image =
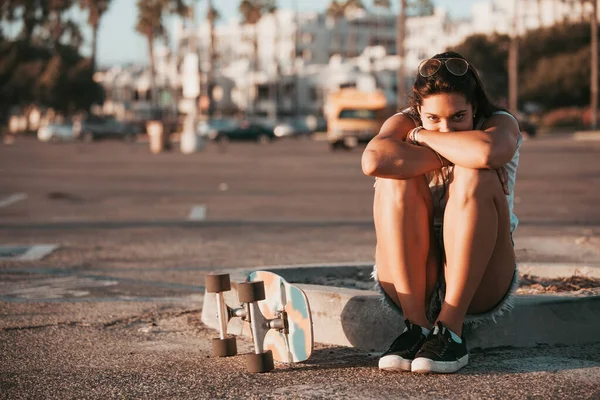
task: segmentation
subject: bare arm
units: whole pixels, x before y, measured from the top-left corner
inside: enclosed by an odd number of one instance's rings
[[[517,141],[520,134],[517,122],[511,117],[507,115],[495,115],[488,118],[480,130],[453,132],[442,132],[422,130],[418,132],[419,144],[432,148],[454,164],[473,169],[495,169],[503,166],[510,161],[516,150]]]
[[[406,142],[406,137],[409,131],[415,127],[414,121],[408,116],[401,114],[397,114],[388,119],[383,125],[378,135],[369,142],[362,156],[362,170],[367,175],[385,178],[404,179],[421,175],[440,168],[440,161],[433,151],[426,147],[413,145]]]

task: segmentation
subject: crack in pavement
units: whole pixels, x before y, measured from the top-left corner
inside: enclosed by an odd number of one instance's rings
[[[8,269],[0,270],[0,275],[8,273],[13,274],[37,274],[53,276],[71,276],[79,278],[83,278],[106,281],[114,280],[123,283],[138,284],[148,286],[175,289],[184,289],[195,292],[204,292],[205,287],[200,285],[190,285],[156,281],[152,281],[103,275],[83,274],[73,273],[70,271],[66,270],[41,267],[42,268],[28,268]]]
[[[169,318],[176,318],[185,315],[197,313],[201,313],[201,309],[188,309],[190,310],[176,311],[154,312],[120,318],[107,322],[91,323],[77,322],[79,321],[58,322],[53,324],[33,325],[0,328],[0,332],[6,332],[26,330],[33,330],[56,327],[75,327],[98,328],[110,328],[122,324],[130,324],[136,322],[149,322],[156,323],[157,321]]]

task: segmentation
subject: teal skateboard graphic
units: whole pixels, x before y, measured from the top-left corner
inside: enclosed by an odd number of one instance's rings
[[[247,367],[250,372],[268,372],[274,368],[274,362],[293,363],[305,361],[311,356],[314,343],[312,321],[309,303],[305,293],[298,287],[290,284],[277,274],[267,271],[255,271],[250,274],[245,282],[237,284],[237,291],[240,308],[231,308],[225,304],[222,293],[231,289],[229,274],[211,275],[206,276],[206,293],[215,293],[217,297],[217,312],[220,334],[219,338],[213,339],[213,356],[224,357],[237,354],[235,337],[227,337],[227,322],[234,317],[240,317],[248,326],[254,345],[254,352],[247,355]]]

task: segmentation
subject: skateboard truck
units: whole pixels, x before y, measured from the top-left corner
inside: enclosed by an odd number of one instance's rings
[[[231,290],[230,274],[211,274],[206,276],[206,293],[215,293],[216,297],[219,337],[212,340],[213,357],[224,357],[236,355],[237,351],[235,337],[228,337],[227,328],[229,320],[235,317],[241,318],[243,322],[248,324],[253,341],[254,351],[246,356],[247,370],[252,373],[267,372],[274,369],[274,360],[286,363],[300,362],[308,359],[312,350],[312,325],[309,306],[305,295],[301,290],[290,285],[277,275],[269,272],[261,271],[259,280],[254,274],[247,281],[236,286],[240,308],[232,308],[227,305],[223,296],[223,292]],[[286,295],[289,290],[293,297]]]
[[[244,309],[233,309],[227,306],[223,297],[223,292],[231,290],[230,278],[229,274],[211,274],[206,276],[206,291],[209,293],[215,293],[217,302],[217,312],[219,323],[219,338],[213,338],[212,343],[213,357],[225,357],[237,355],[236,337],[227,337],[227,326],[228,322],[232,317],[237,316]]]
[[[254,353],[250,353],[246,355],[246,362],[248,371],[252,373],[267,372],[274,369],[273,355],[271,350],[264,351],[263,344],[264,339],[267,333],[271,329],[282,329],[285,325],[284,321],[279,318],[268,320],[264,317],[259,308],[257,302],[266,299],[264,284],[262,281],[241,283],[237,286],[239,302],[245,305],[246,311],[245,321],[249,322],[254,346]]]
[[[271,319],[266,319],[258,307],[257,302],[266,299],[263,281],[241,283],[237,286],[239,302],[244,306],[240,308],[232,308],[227,305],[222,293],[231,290],[230,274],[211,274],[206,276],[206,289],[208,293],[215,293],[217,305],[217,315],[219,323],[219,337],[212,340],[213,357],[229,357],[237,354],[236,337],[227,337],[227,326],[230,319],[238,317],[249,323],[254,346],[254,353],[246,354],[246,359],[248,371],[253,373],[270,371],[274,369],[273,355],[270,350],[264,352],[263,341],[268,331],[272,329],[280,331],[286,334],[290,331],[287,320],[287,314],[284,310],[277,313],[277,318]]]

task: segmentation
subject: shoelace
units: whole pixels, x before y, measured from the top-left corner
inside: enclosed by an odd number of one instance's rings
[[[421,348],[421,351],[426,352],[430,352],[435,354],[439,357],[442,357],[446,351],[448,347],[448,340],[443,334],[441,328],[438,333],[430,335],[425,342]]]
[[[409,341],[415,333],[414,332],[413,334],[412,329],[403,333],[395,339],[391,346],[390,345],[390,350],[396,349],[396,348],[400,347],[405,348],[406,346],[405,342],[409,342],[410,343]],[[411,352],[415,351],[417,346],[418,346],[420,341],[416,341],[408,350]]]

